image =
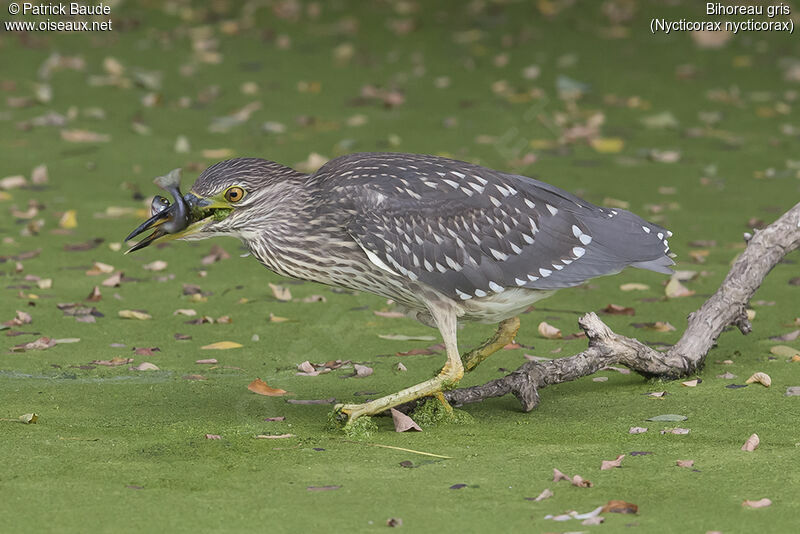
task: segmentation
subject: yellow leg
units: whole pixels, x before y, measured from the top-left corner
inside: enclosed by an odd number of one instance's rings
[[[493,336],[485,341],[478,347],[464,354],[461,358],[466,372],[470,372],[489,356],[501,349],[507,344],[512,343],[520,327],[520,321],[518,317],[512,317],[501,322],[497,330]]]
[[[360,417],[375,415],[391,408],[422,397],[440,394],[442,390],[453,386],[464,376],[464,368],[457,348],[456,331],[457,316],[453,308],[444,304],[430,304],[429,306],[431,314],[442,335],[447,354],[447,362],[437,376],[421,383],[364,404],[339,404],[334,407],[334,413],[346,415],[348,425]]]

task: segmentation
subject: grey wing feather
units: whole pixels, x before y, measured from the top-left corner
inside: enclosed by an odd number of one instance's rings
[[[318,182],[344,200],[341,207],[346,214],[345,228],[365,251],[372,262],[399,275],[423,282],[454,298],[468,299],[502,291],[507,288],[554,289],[578,285],[590,278],[618,272],[628,265],[664,273],[671,272],[666,230],[624,210],[600,208],[549,184],[521,176],[505,174],[475,165],[443,158],[402,154],[355,154],[331,161],[318,172]]]

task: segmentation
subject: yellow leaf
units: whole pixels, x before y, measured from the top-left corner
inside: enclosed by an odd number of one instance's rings
[[[59,227],[65,229],[72,229],[78,227],[77,221],[76,210],[66,210],[59,221]]]
[[[128,319],[147,320],[152,319],[152,317],[149,313],[133,310],[121,310],[117,313],[119,317]]]
[[[624,147],[624,140],[620,138],[595,138],[590,141],[591,146],[596,152],[603,153],[620,153]]]
[[[208,345],[202,346],[201,349],[214,350],[221,350],[237,348],[241,348],[243,345],[235,342],[229,341],[219,341],[221,342],[216,342]]]
[[[650,286],[640,283],[627,283],[621,285],[620,288],[621,291],[642,291],[650,289]]]
[[[287,301],[291,301],[292,297],[290,290],[284,286],[279,285],[275,284],[269,283],[269,287],[270,287],[274,296],[277,300],[285,302]]]
[[[284,317],[277,316],[272,313],[270,313],[269,317],[269,321],[275,323],[280,323],[289,321],[289,319]]]

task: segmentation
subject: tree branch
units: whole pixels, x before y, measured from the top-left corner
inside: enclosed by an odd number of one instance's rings
[[[768,274],[784,256],[800,247],[800,202],[772,224],[751,236],[745,249],[735,262],[719,288],[698,310],[689,314],[687,328],[678,342],[666,352],[657,351],[637,340],[616,334],[594,313],[585,314],[578,322],[590,341],[588,348],[577,355],[544,362],[527,362],[510,374],[482,385],[448,391],[444,395],[453,405],[461,405],[511,393],[517,397],[526,412],[535,408],[539,401],[538,390],[548,386],[577,379],[594,373],[610,364],[621,364],[648,378],[655,377],[673,379],[688,375],[703,366],[706,356],[726,326],[735,325],[745,336],[753,329],[746,315],[746,308],[751,298]]]

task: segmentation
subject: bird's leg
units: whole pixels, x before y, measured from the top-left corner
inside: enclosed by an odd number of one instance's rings
[[[485,341],[478,347],[470,351],[463,354],[461,358],[466,372],[470,372],[489,356],[501,349],[507,344],[512,343],[520,327],[520,321],[518,317],[512,317],[501,321],[494,335]]]
[[[437,376],[423,382],[400,391],[363,404],[339,404],[334,407],[334,413],[346,415],[348,424],[363,416],[375,415],[396,406],[427,396],[435,395],[443,390],[454,386],[463,376],[464,370],[457,346],[457,338],[456,329],[457,317],[455,312],[451,307],[429,304],[433,318],[442,335],[447,353],[447,362]]]

